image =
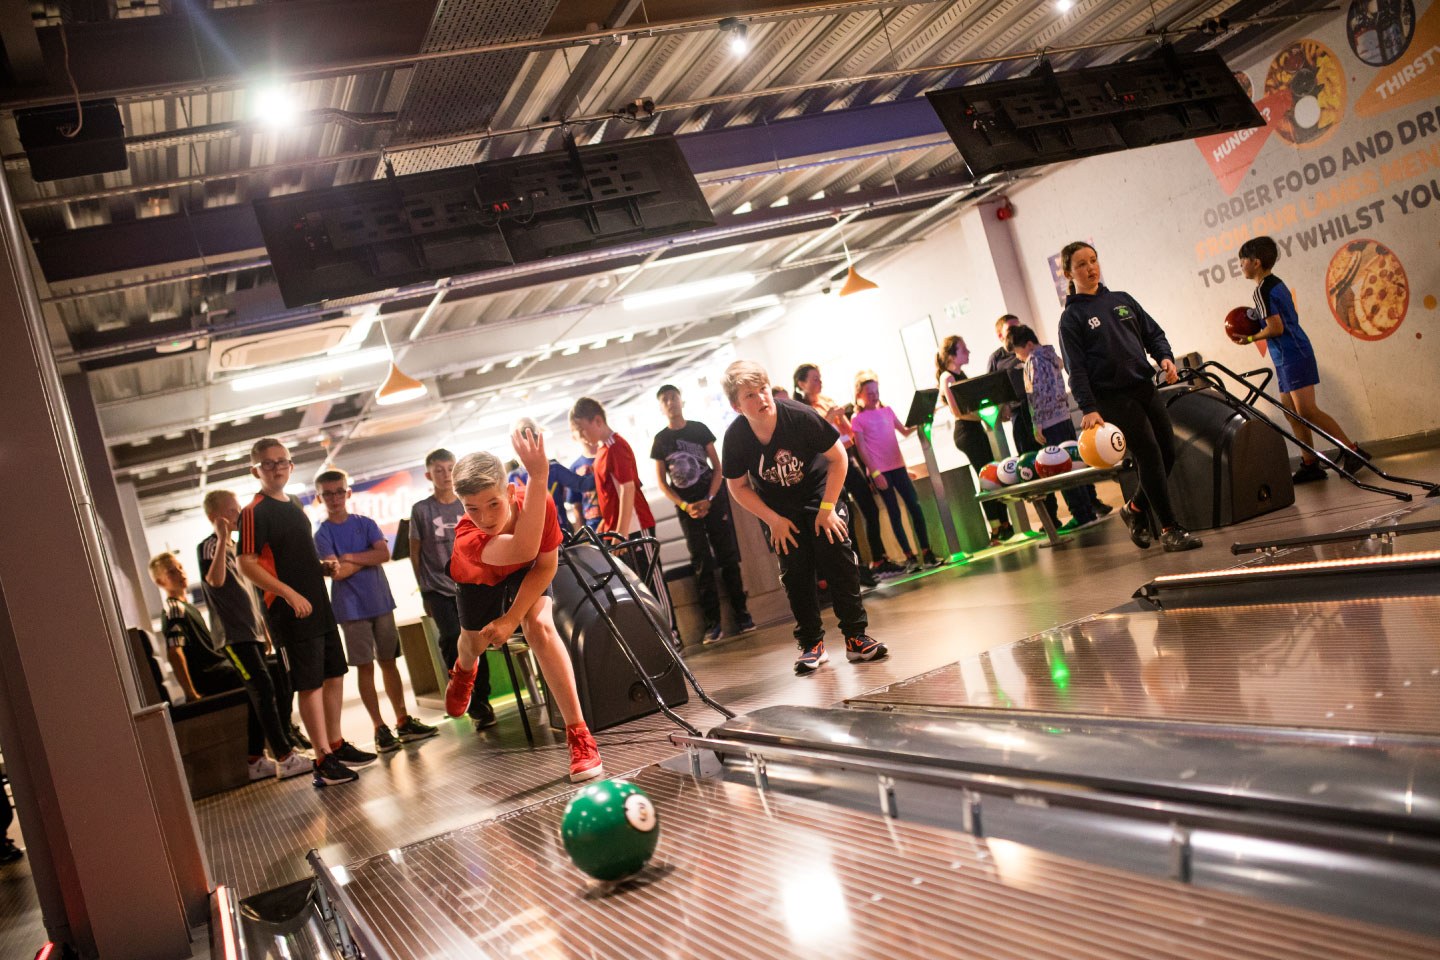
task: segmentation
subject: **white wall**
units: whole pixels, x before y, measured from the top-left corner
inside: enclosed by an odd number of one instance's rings
[[[1435,389],[1440,361],[1440,333],[1435,296],[1440,294],[1440,132],[1402,146],[1400,134],[1427,112],[1433,122],[1440,94],[1433,65],[1413,83],[1428,82],[1428,94],[1406,104],[1367,93],[1440,39],[1440,9],[1417,2],[1419,30],[1407,53],[1387,68],[1368,67],[1351,51],[1342,14],[1304,24],[1242,67],[1264,108],[1266,78],[1276,55],[1298,40],[1319,41],[1334,54],[1346,88],[1343,114],[1330,132],[1311,143],[1295,146],[1270,127],[1250,167],[1237,166],[1233,193],[1227,191],[1195,140],[1093,158],[1066,166],[1014,190],[1016,232],[1036,308],[1050,311],[1048,331],[1060,312],[1046,258],[1077,238],[1095,243],[1106,284],[1133,293],[1164,327],[1177,354],[1196,350],[1241,372],[1268,364],[1255,347],[1237,347],[1223,335],[1222,320],[1229,309],[1250,304],[1255,286],[1238,274],[1238,242],[1260,232],[1287,239],[1340,217],[1340,234],[1307,251],[1295,239],[1274,270],[1295,293],[1303,327],[1313,342],[1320,366],[1319,403],[1360,439],[1396,437],[1440,428],[1440,406]],[[1381,340],[1358,339],[1343,329],[1332,314],[1327,293],[1327,267],[1347,242],[1372,238],[1396,251],[1410,282],[1409,309],[1397,329]],[[1276,178],[1323,170],[1333,160],[1336,176],[1275,197]],[[1396,138],[1389,155],[1358,162],[1355,143],[1388,133]],[[1220,222],[1219,206],[1238,208],[1240,216]],[[1282,101],[1272,108],[1272,126],[1286,112]],[[1415,188],[1429,205],[1416,210]],[[1297,220],[1287,225],[1282,222],[1289,208]],[[1406,166],[1394,161],[1413,154]]]

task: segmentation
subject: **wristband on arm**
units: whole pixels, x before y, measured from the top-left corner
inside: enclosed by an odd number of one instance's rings
[[[833,502],[822,501],[819,506],[820,511],[833,511],[835,506]]]

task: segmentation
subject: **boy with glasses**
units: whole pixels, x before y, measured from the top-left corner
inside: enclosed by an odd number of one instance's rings
[[[239,563],[242,574],[265,592],[264,600],[273,638],[281,650],[298,696],[301,717],[316,754],[314,785],[318,787],[355,781],[359,776],[351,767],[372,763],[377,755],[360,750],[341,736],[343,681],[347,668],[338,629],[323,580],[336,571],[336,564],[322,564],[315,548],[309,520],[296,500],[284,493],[294,466],[283,443],[273,438],[262,438],[251,447],[251,473],[260,481],[261,490],[240,515]]]
[[[394,614],[396,604],[381,566],[391,558],[388,543],[373,519],[348,512],[351,491],[347,473],[333,468],[316,476],[317,492],[328,514],[317,526],[313,537],[322,562],[335,564],[330,598],[344,638],[348,664],[356,668],[359,694],[375,730],[375,746],[380,753],[398,749],[400,744],[424,740],[437,734],[437,729],[418,720],[406,710],[404,685],[395,660],[399,654],[399,636]],[[378,660],[385,691],[397,719],[393,733],[381,714],[375,682],[375,665]]]

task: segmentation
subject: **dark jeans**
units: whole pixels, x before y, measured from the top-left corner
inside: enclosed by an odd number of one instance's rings
[[[977,477],[977,492],[979,491],[978,475],[981,468],[993,460],[993,453],[984,426],[977,421],[957,420],[955,426],[953,437],[956,447],[965,455]],[[983,504],[984,514],[991,523],[1009,523],[1005,505],[999,502],[990,501]]]
[[[823,534],[816,535],[814,525],[819,503],[808,506],[789,518],[796,526],[796,544],[779,557],[781,578],[796,624],[794,635],[802,650],[823,639],[824,632],[817,586],[817,576],[827,581],[832,602],[843,637],[851,638],[864,633],[869,621],[860,599],[856,556],[849,537],[833,543]],[[849,525],[849,511],[842,502],[834,510]]]
[[[745,619],[748,613],[740,566],[740,557],[733,522],[731,505],[726,489],[722,486],[710,503],[710,510],[703,518],[695,519],[681,509],[677,511],[696,579],[703,620],[707,630],[720,625],[721,615],[716,573],[723,579],[730,603],[737,619]]]
[[[915,488],[904,466],[883,472],[887,485],[885,489],[879,491],[886,508],[895,537],[907,557],[914,556],[902,523],[899,500],[903,500],[910,517],[921,550],[929,552],[930,546],[925,518],[919,504]]]
[[[1161,529],[1175,525],[1176,520],[1168,488],[1168,476],[1175,460],[1173,427],[1165,407],[1154,384],[1147,381],[1122,390],[1114,390],[1096,396],[1098,411],[1106,422],[1113,423],[1124,433],[1128,456],[1134,460],[1141,485],[1132,502],[1142,511],[1149,510],[1153,521],[1157,521]]]
[[[257,757],[267,742],[276,760],[286,756],[291,750],[289,713],[282,713],[280,694],[281,683],[276,682],[266,661],[262,644],[253,642],[244,642],[226,646],[225,650],[247,691],[251,706],[248,726],[249,754]],[[284,681],[284,692],[289,699],[289,683],[288,676]]]
[[[456,597],[435,591],[422,591],[423,608],[436,624],[440,654],[447,670],[453,668],[458,655],[458,641],[461,631],[460,621]],[[491,690],[488,657],[483,655],[478,658],[475,684],[467,713],[473,718],[483,711],[488,702]]]
[[[1029,452],[1039,452],[1045,445],[1035,439],[1034,430],[1035,430],[1028,403],[1019,405],[1015,414],[1012,424],[1017,456]],[[1053,522],[1058,523],[1058,502],[1054,494],[1048,494],[1037,508],[1047,510]]]
[[[870,486],[863,472],[852,464],[847,469],[844,488],[858,510],[864,521],[866,536],[872,562],[878,563],[885,560],[885,551],[880,527],[879,512]]]
[[[287,731],[293,726],[294,700],[294,690],[282,657],[277,653],[273,652],[264,655],[264,661],[269,671],[275,690],[275,699],[279,716]]]
[[[1094,505],[1098,500],[1094,485],[1086,485],[1067,488],[1061,491],[1073,518],[1080,524],[1092,522],[1096,517]],[[1072,441],[1077,439],[1072,422],[1067,418],[1041,430],[1048,444],[1057,446],[1067,440]]]

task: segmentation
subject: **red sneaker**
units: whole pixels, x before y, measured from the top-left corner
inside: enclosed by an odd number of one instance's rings
[[[603,776],[604,770],[596,742],[584,723],[565,728],[571,759],[569,778],[570,782],[581,782]]]
[[[468,672],[464,672],[457,666],[451,669],[445,693],[445,706],[447,716],[453,718],[464,716],[469,706],[478,670],[478,661]]]

